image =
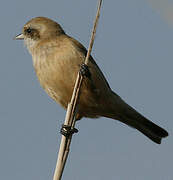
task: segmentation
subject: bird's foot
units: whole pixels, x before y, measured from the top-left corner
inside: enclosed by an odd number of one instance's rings
[[[80,74],[84,77],[89,77],[87,78],[91,79],[91,75],[88,65],[87,65],[83,63],[82,65],[81,63],[80,70]]]
[[[68,137],[73,134],[78,132],[79,131],[75,128],[70,127],[72,126],[66,125],[63,124],[61,128],[60,133],[66,137]]]

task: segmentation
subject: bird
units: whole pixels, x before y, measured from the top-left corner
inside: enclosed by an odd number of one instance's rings
[[[66,109],[71,99],[72,94],[77,75],[85,59],[87,52],[86,48],[79,42],[65,33],[60,24],[46,17],[35,17],[30,20],[24,25],[20,34],[15,37],[16,40],[23,40],[28,50],[32,57],[34,67],[38,80],[43,88],[52,99]],[[89,58],[88,69],[91,77],[84,77],[84,79],[81,88],[81,92],[78,104],[78,110],[76,116],[76,120],[79,120],[85,117],[88,118],[94,118],[105,117],[117,120],[131,127],[136,129],[146,136],[154,142],[161,145],[161,139],[168,136],[168,132],[149,120],[129,105],[118,95],[112,90],[102,72],[91,55]]]

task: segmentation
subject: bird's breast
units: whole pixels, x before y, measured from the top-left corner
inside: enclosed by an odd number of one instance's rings
[[[72,60],[68,54],[69,53],[66,54],[61,51],[61,52],[57,53],[53,53],[49,54],[50,53],[43,52],[39,54],[35,54],[35,56],[33,56],[33,62],[36,73],[39,81],[41,85],[50,97],[60,104],[64,107],[66,108],[71,97],[74,84],[76,78],[80,63],[73,61]]]

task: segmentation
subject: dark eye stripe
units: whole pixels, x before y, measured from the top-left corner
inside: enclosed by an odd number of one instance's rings
[[[31,30],[33,29],[30,28],[26,29],[27,34],[28,33],[31,33],[33,31]]]

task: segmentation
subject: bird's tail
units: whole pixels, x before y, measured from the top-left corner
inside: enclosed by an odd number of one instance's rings
[[[152,122],[139,113],[134,109],[127,104],[118,96],[114,93],[113,92],[115,99],[113,100],[114,102],[114,113],[110,113],[111,118],[116,119],[138,130],[149,138],[156,143],[160,144],[162,139],[163,138],[168,136],[168,132],[162,128]],[[119,108],[116,108],[117,107]]]
[[[168,132],[162,128],[150,121],[141,115],[141,117],[139,114],[137,118],[135,117],[128,118],[128,117],[123,118],[119,121],[123,121],[122,122],[135,128],[145,135],[149,138],[156,143],[161,144],[162,137],[163,138],[168,136]]]

